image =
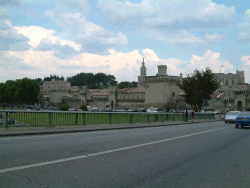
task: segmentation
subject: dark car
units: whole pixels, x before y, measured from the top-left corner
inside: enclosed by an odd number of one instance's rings
[[[250,126],[250,112],[248,111],[244,112],[241,112],[236,118],[235,127],[238,128],[239,128],[240,125],[242,129],[243,128],[246,126]]]
[[[141,112],[146,112],[147,110],[147,108],[143,108],[142,107]]]

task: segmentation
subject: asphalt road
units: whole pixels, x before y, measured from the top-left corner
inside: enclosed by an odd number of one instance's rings
[[[250,154],[250,128],[238,129],[234,128],[234,124],[226,124],[222,122],[217,122],[203,123],[139,129],[133,129],[80,133],[34,136],[0,138],[0,187],[41,187],[45,188],[56,187],[153,187],[197,187],[201,188],[230,187],[249,187],[250,182],[249,175],[250,164],[248,163]]]

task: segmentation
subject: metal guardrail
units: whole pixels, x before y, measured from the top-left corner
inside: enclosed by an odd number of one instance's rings
[[[0,127],[18,127],[41,126],[53,126],[86,125],[107,124],[142,123],[158,122],[181,121],[185,121],[185,115],[182,113],[156,113],[134,112],[99,112],[77,111],[44,111],[28,110],[30,111],[22,110],[0,110],[0,116],[3,115],[2,121],[2,125],[0,121]],[[195,119],[215,119],[215,114],[205,113],[195,113]],[[189,116],[187,120],[191,121],[191,116]]]

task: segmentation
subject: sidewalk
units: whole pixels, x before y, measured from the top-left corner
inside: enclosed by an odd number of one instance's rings
[[[0,127],[0,137],[17,136],[32,135],[53,134],[65,133],[82,132],[100,131],[111,130],[125,129],[140,128],[154,127],[161,126],[182,125],[180,124],[194,124],[190,121],[188,122],[178,121],[172,122],[174,121],[170,122],[159,122],[140,124],[116,124],[108,125],[110,124],[104,125],[89,125],[83,126],[85,125],[69,126],[58,126],[48,127],[50,126],[44,127],[10,127],[6,128],[4,127]],[[196,120],[194,123],[208,122],[221,121],[221,119],[213,119],[209,120]]]

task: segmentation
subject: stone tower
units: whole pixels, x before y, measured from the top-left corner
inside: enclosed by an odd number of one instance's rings
[[[165,65],[158,65],[158,72],[157,76],[162,75],[167,75],[167,66]]]
[[[116,108],[117,103],[117,99],[118,87],[116,86],[109,86],[108,91],[109,100],[110,108],[112,109]]]
[[[144,59],[143,57],[142,66],[140,69],[140,76],[138,76],[138,85],[136,86],[141,87],[145,87],[145,85],[143,79],[146,75],[146,69]]]

